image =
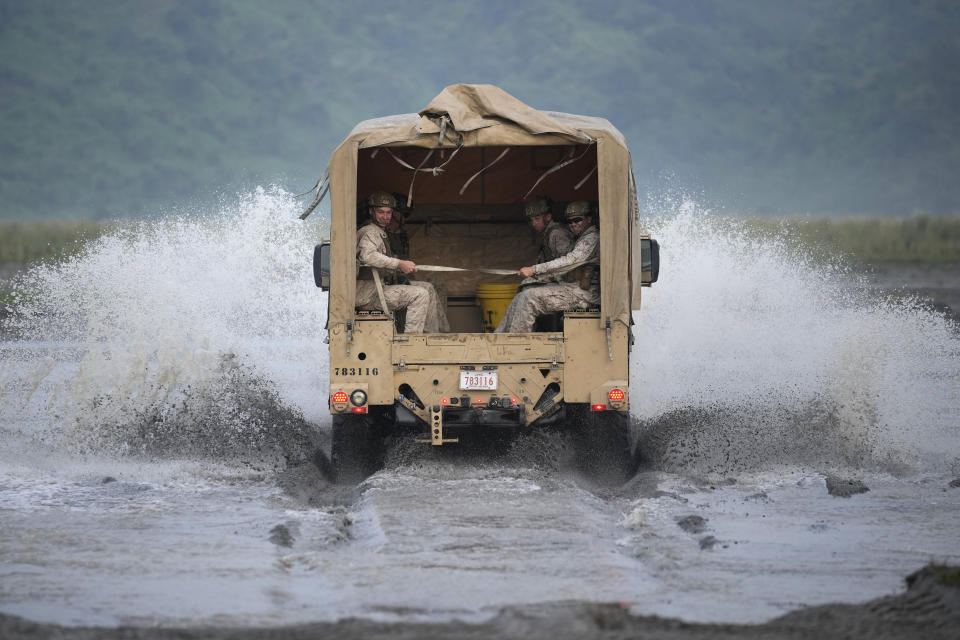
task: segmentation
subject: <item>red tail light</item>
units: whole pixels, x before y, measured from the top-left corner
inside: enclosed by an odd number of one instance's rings
[[[593,404],[595,405],[591,405],[591,410],[596,411],[601,411],[606,410],[606,405],[602,404]]]
[[[352,410],[353,413],[363,414],[367,413],[367,407],[363,406],[361,407],[353,407]]]
[[[622,401],[625,399],[625,395],[624,391],[618,388],[613,388],[615,389],[610,390],[608,396],[611,401]]]
[[[347,403],[349,399],[347,393],[341,391],[337,391],[333,396],[333,403]]]

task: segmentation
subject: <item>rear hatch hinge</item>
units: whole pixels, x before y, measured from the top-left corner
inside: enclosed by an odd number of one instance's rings
[[[612,345],[612,332],[611,319],[608,317],[606,320],[605,325],[606,339],[607,343],[609,360],[613,362]]]

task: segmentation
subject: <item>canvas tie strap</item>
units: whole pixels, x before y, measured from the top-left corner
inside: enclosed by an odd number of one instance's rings
[[[498,269],[482,267],[466,268],[462,268],[446,266],[417,264],[416,271],[435,272],[474,272],[485,273],[490,275],[507,276],[513,276],[518,275],[518,270],[510,269]],[[558,270],[552,272],[548,275],[563,275],[580,267],[586,265],[599,265],[599,260],[594,259],[578,262]],[[386,307],[382,291],[383,286],[380,279],[378,269],[371,268],[381,301],[385,311]]]
[[[467,268],[461,268],[445,266],[417,264],[417,271],[440,272],[466,272],[470,271],[502,276],[517,275],[519,270],[499,269],[487,268],[483,267]],[[582,266],[589,265],[599,265],[599,260],[594,259],[592,260],[581,261],[568,266],[551,272],[549,275],[563,275]]]
[[[385,148],[388,154],[400,165],[412,171],[418,171],[431,173],[436,176],[443,172],[444,168],[455,156],[462,147],[462,141],[446,160],[441,164],[433,167],[423,168],[426,159],[416,167],[408,163],[394,154],[390,148]],[[374,156],[378,150],[374,150]],[[429,158],[433,150],[427,157]]]
[[[392,317],[387,304],[381,278],[378,270],[374,268],[371,269],[382,310],[387,316]]]
[[[533,185],[524,195],[520,200],[525,200],[534,190],[539,185],[541,181],[549,175],[575,162],[583,157],[589,150],[591,145],[586,145],[584,151],[579,155],[575,157],[573,155],[575,149],[571,148],[570,153],[567,158],[563,160],[542,174],[538,180]]]
[[[596,163],[588,174],[574,186],[574,190],[578,190],[597,170],[598,166]]]
[[[418,166],[415,167],[397,156],[394,153],[388,146],[386,149],[387,153],[400,165],[414,172],[411,181],[406,205],[411,207],[415,180],[419,172],[428,172],[435,176],[439,175],[444,171],[444,167],[452,161],[462,147],[462,137],[456,148],[445,161],[438,165],[424,169],[425,164],[432,156],[435,150],[431,149]],[[441,141],[443,134],[441,133]]]
[[[488,165],[482,168],[474,174],[464,183],[459,192],[460,195],[462,195],[475,178],[494,165],[505,156],[510,149],[510,147],[508,147],[503,150],[499,156]]]
[[[320,203],[329,191],[330,185],[329,165],[323,175],[312,188],[305,192],[294,197],[301,197],[315,190],[316,194],[315,198],[300,216],[301,221],[307,218]]]
[[[518,270],[497,269],[477,267],[479,268],[461,268],[432,265],[425,265],[417,264],[417,271],[440,272],[466,272],[471,271],[485,273],[492,275],[516,275]]]
[[[449,117],[445,114],[440,117],[440,125],[438,145],[440,147],[442,147],[444,143],[444,140],[448,123],[453,124]]]
[[[484,268],[483,267],[475,268],[461,268],[445,266],[431,265],[425,265],[417,264],[417,271],[434,272],[479,272],[494,275],[506,276],[517,275],[517,270]],[[371,268],[375,281],[379,282],[378,268]],[[368,266],[362,264],[361,262],[361,266]]]
[[[631,208],[631,212],[635,221],[639,219],[640,216],[636,185],[632,166],[629,175],[629,182],[630,188],[629,197]]]

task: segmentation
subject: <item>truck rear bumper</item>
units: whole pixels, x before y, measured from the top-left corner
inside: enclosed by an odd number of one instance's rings
[[[443,423],[446,428],[455,428],[461,426],[469,426],[482,425],[494,427],[520,427],[524,425],[525,419],[524,406],[504,408],[478,407],[443,407],[442,412]]]
[[[519,428],[525,425],[526,416],[525,406],[516,406],[507,408],[475,407],[442,407],[440,413],[444,426],[452,428],[462,427],[466,428],[481,427],[508,428]],[[426,427],[428,422],[406,407],[398,403],[394,407],[396,424],[401,427],[412,428]]]

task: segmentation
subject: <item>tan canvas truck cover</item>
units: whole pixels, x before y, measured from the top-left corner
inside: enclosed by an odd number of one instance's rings
[[[631,244],[638,242],[632,233],[636,204],[629,153],[622,134],[605,119],[537,110],[527,105],[495,86],[458,84],[447,87],[418,114],[404,114],[364,121],[355,128],[333,153],[329,169],[331,205],[331,241],[333,245],[352,246],[356,240],[358,155],[362,150],[405,147],[441,149],[447,159],[454,150],[481,147],[522,147],[583,145],[596,148],[601,258],[601,324],[614,321],[629,327],[631,306],[639,306],[639,282],[632,281],[631,274],[639,281],[639,267],[630,264]],[[329,309],[329,328],[334,330],[352,321],[355,298],[356,252],[347,251],[339,254],[332,273]],[[469,192],[447,204],[468,204],[479,201]],[[515,198],[502,204],[518,203],[529,184],[517,185]],[[640,250],[632,253],[639,259]]]

